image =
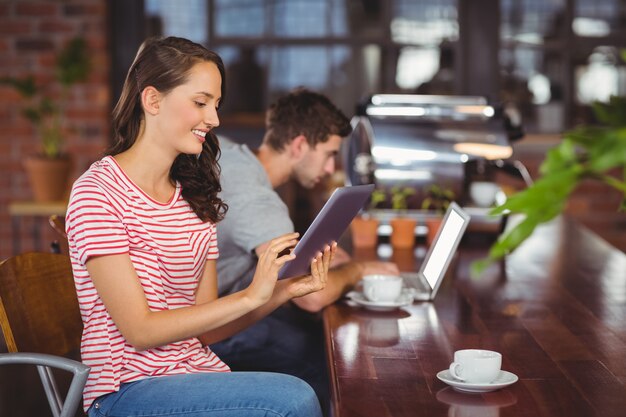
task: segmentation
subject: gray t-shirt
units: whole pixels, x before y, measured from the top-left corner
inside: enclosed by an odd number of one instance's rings
[[[220,137],[221,156],[219,162],[221,169],[221,180],[222,191],[219,195],[229,207],[226,217],[217,224],[217,235],[219,251],[218,267],[218,287],[220,296],[244,289],[251,282],[256,266],[257,259],[254,248],[280,235],[294,231],[294,227],[289,215],[288,208],[272,187],[266,172],[256,157],[246,145],[237,144]]]

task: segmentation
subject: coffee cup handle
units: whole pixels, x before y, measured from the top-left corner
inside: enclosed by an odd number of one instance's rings
[[[450,364],[449,371],[452,376],[456,379],[463,381],[465,380],[459,373],[460,369],[462,369],[462,367],[461,363],[455,362],[454,362]]]

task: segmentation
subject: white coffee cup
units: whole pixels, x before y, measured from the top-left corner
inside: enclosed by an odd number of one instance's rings
[[[367,275],[363,277],[363,293],[370,301],[377,302],[392,302],[398,299],[401,294],[403,282],[401,277],[396,275]]]
[[[470,183],[470,188],[469,192],[472,200],[477,206],[482,207],[489,207],[493,205],[496,199],[497,194],[500,190],[500,187],[496,184],[492,182],[480,181]]]
[[[454,352],[454,361],[449,368],[450,374],[455,378],[462,381],[470,383],[489,383],[493,381],[498,377],[501,368],[502,356],[499,352],[477,349],[466,349]]]

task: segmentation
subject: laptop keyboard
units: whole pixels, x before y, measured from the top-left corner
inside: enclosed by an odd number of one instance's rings
[[[403,280],[405,288],[411,288],[416,290],[421,293],[422,292],[428,293],[431,290],[427,283],[422,280],[419,274],[415,272],[403,272],[400,274]]]

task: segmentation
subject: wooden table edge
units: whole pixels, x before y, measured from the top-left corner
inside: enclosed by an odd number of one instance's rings
[[[339,394],[337,376],[334,364],[335,362],[332,333],[328,320],[328,309],[335,308],[337,307],[334,305],[330,305],[325,308],[323,312],[323,321],[325,345],[327,364],[327,368],[329,373],[331,404],[331,416],[336,417],[340,417],[339,406]]]

